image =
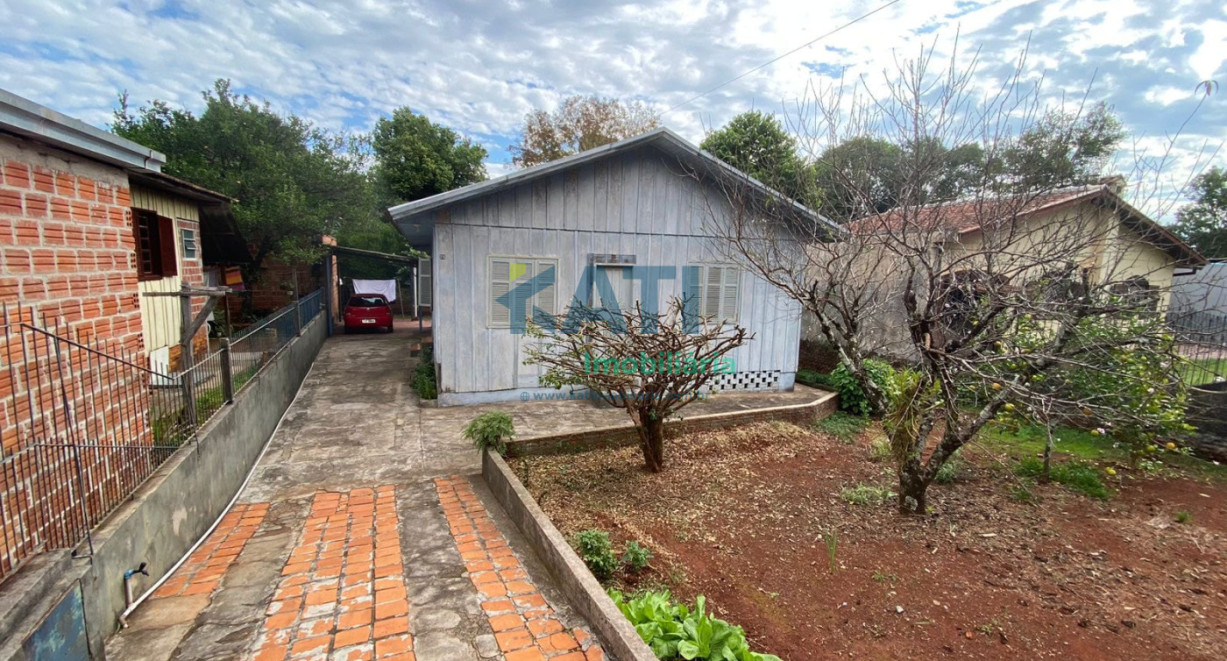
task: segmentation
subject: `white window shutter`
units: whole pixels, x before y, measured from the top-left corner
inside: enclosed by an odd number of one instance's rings
[[[537,266],[538,268],[537,273],[542,273],[550,269],[553,274],[553,284],[543,289],[536,294],[535,306],[544,312],[551,315],[555,314],[556,297],[557,271],[557,262],[540,261]]]
[[[719,321],[723,271],[722,267],[708,266],[706,270],[706,275],[703,294],[703,304],[701,313],[704,318]]]
[[[505,327],[510,325],[510,309],[498,302],[499,298],[506,295],[510,290],[510,260],[493,259],[490,263],[490,280],[489,323],[490,327]]]
[[[739,271],[735,268],[723,267],[723,294],[721,304],[721,315],[719,319],[730,322],[736,322],[738,318],[739,276]]]

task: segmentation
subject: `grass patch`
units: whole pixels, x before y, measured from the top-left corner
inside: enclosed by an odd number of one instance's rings
[[[811,387],[826,389],[832,389],[833,385],[829,374],[813,370],[803,369],[796,372],[795,381]]]
[[[895,493],[884,487],[863,484],[859,484],[854,487],[841,489],[840,496],[846,503],[865,506],[882,506],[897,496]]]
[[[1179,377],[1184,383],[1193,386],[1203,385],[1215,382],[1219,378],[1227,378],[1227,358],[1200,358],[1180,362],[1176,370]]]
[[[1052,463],[1050,474],[1052,481],[1090,497],[1102,500],[1108,500],[1112,494],[1104,485],[1097,469],[1092,466],[1078,462],[1070,462],[1062,463]],[[1015,468],[1015,472],[1020,476],[1033,479],[1041,477],[1043,472],[1043,463],[1038,459],[1029,457],[1021,460]]]
[[[1175,516],[1175,521],[1180,524],[1186,524],[1192,522],[1192,517],[1191,513],[1186,510],[1182,510],[1177,512]]]
[[[836,412],[814,424],[814,428],[819,431],[833,436],[846,443],[850,443],[869,426],[868,418],[853,415],[842,412]]]
[[[1099,462],[1129,466],[1132,458],[1124,447],[1116,447],[1109,436],[1094,436],[1087,430],[1061,426],[1054,428],[1054,459],[1062,456],[1084,462]],[[1007,453],[1015,457],[1033,457],[1042,455],[1046,441],[1046,429],[1039,425],[1018,426],[994,421],[986,425],[977,440],[990,450]],[[1162,457],[1163,464],[1172,469],[1198,477],[1221,480],[1227,480],[1227,465],[1219,465],[1193,456],[1176,453],[1165,453]]]

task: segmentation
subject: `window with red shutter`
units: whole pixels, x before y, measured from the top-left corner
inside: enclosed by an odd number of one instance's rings
[[[177,257],[174,238],[174,220],[159,216],[153,211],[142,209],[133,209],[133,219],[138,275],[139,280],[152,280],[177,275]]]

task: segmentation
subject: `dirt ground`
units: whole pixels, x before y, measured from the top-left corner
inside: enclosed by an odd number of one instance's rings
[[[928,517],[904,518],[895,513],[893,502],[879,506],[851,505],[840,497],[841,489],[862,484],[893,486],[893,470],[869,460],[868,441],[882,432],[871,427],[851,444],[791,425],[766,423],[669,440],[664,473],[648,475],[636,448],[514,460],[513,467],[565,535],[593,526],[610,532],[617,547],[634,538],[657,554],[646,574],[615,577],[615,587],[665,587],[687,601],[703,593],[719,616],[745,628],[754,649],[790,659],[959,657],[974,658],[1223,659],[1227,655],[1227,485],[1220,479],[1183,475],[1155,476],[1121,469],[1111,486],[1119,492],[1105,503],[1054,485],[1032,486],[1035,503],[1017,502],[1009,457],[966,447],[967,466],[954,483],[930,487]],[[823,535],[835,532],[838,540],[833,571]],[[1185,524],[1175,522],[1180,510],[1192,515]]]

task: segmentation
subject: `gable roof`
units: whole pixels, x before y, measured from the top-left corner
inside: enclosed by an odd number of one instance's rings
[[[677,159],[702,174],[715,177],[725,182],[745,184],[765,198],[788,200],[797,214],[811,221],[825,224],[835,233],[842,231],[837,224],[770,188],[682,138],[665,126],[646,133],[492,179],[418,200],[393,206],[387,210],[387,215],[398,229],[411,243],[428,241],[433,227],[433,219],[426,215],[430,211],[504,190],[582,165],[649,145]]]
[[[1199,267],[1207,262],[1206,258],[1170,231],[1125,201],[1111,182],[1054,189],[1048,192],[969,201],[965,200],[930,204],[915,208],[910,214],[897,209],[859,219],[848,224],[848,229],[857,234],[896,232],[909,228],[917,230],[945,230],[959,237],[980,232],[987,225],[1004,225],[1015,221],[1088,203],[1097,205],[1114,212],[1125,226],[1172,257],[1178,266]]]

